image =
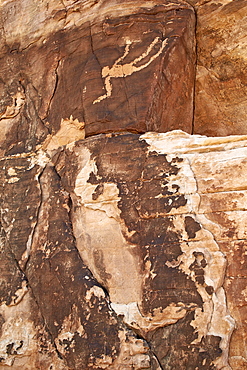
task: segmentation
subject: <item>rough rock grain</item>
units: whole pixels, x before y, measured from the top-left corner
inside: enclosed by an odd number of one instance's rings
[[[0,3],[0,180],[1,186],[0,198],[0,369],[27,370],[98,370],[247,369],[247,271],[246,267],[247,205],[246,175],[247,167],[247,136],[219,137],[192,136],[180,130],[158,133],[176,129],[215,136],[246,133],[246,85],[245,80],[246,58],[246,0],[200,1],[134,0],[71,0],[55,1],[5,0]],[[195,6],[197,18],[197,76],[194,101],[195,65],[195,12],[191,5]]]
[[[146,132],[151,130],[161,132],[174,129],[182,129],[188,132],[192,130],[195,69],[195,15],[192,7],[183,1],[125,1],[124,5],[118,0],[85,1],[71,2],[46,2],[21,0],[17,2],[13,1],[6,1],[0,6],[3,44],[0,65],[0,127],[3,131],[0,148],[9,154],[32,150],[45,139],[48,134],[54,134],[59,130],[61,120],[71,117],[85,123],[86,135],[118,131]],[[27,13],[29,18],[25,19]]]
[[[238,318],[239,305],[244,312],[246,305],[244,295],[236,306],[232,285],[241,281],[238,276],[233,276],[230,285],[225,274],[227,259],[234,239],[243,246],[239,240],[245,237],[240,234],[245,213],[245,187],[246,138],[237,137],[219,139],[192,137],[181,132],[174,132],[170,134],[146,134],[142,136],[134,135],[101,136],[76,144],[73,150],[69,149],[61,155],[57,167],[65,187],[70,192],[73,204],[72,221],[78,249],[82,257],[96,278],[108,290],[112,308],[123,318],[125,323],[149,341],[162,366],[167,369],[181,366],[185,369],[192,365],[207,369],[227,367],[227,362],[231,333]],[[238,341],[238,336],[243,339],[244,321],[240,320],[230,347],[241,352],[241,356],[247,358],[242,349],[242,341]],[[238,179],[234,185],[229,177],[229,173],[235,173]],[[242,278],[246,283],[246,268],[243,264]],[[69,167],[71,162],[78,163],[77,169]],[[186,336],[186,347],[180,338]],[[223,233],[223,220],[228,225]]]
[[[16,369],[23,365],[25,369],[42,368],[69,369],[106,368],[119,370],[135,364],[135,370],[150,367],[156,368],[156,360],[145,341],[138,338],[121,323],[110,307],[106,293],[94,278],[83,262],[76,247],[69,217],[69,195],[61,186],[60,179],[53,166],[46,163],[48,158],[43,154],[35,156],[10,157],[5,160],[2,171],[4,190],[1,196],[3,233],[1,250],[4,257],[2,274],[1,291],[2,304],[1,309],[1,366],[12,366]]]
[[[246,58],[247,40],[246,36],[247,32],[247,3],[245,0],[193,1],[189,1],[195,6],[197,14],[197,70],[195,100],[194,133],[197,133],[210,136],[220,136],[246,134],[247,130],[246,118],[247,114],[247,62]]]
[[[197,367],[202,369],[245,368],[246,364],[246,290],[246,185],[245,176],[246,170],[247,138],[243,136],[212,138],[188,135],[180,130],[165,134],[147,133],[143,135],[131,134],[102,134],[56,148],[57,141],[50,139],[51,146],[29,154],[13,155],[2,159],[1,180],[4,185],[1,195],[2,251],[4,266],[2,271],[1,300],[1,364],[17,369],[25,362],[26,369],[53,367],[59,369],[146,369],[167,369]],[[235,182],[230,178],[234,172]]]

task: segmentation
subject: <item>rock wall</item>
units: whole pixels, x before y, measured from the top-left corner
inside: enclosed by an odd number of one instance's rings
[[[8,1],[2,5],[3,30],[5,42],[2,47],[2,56],[0,63],[2,96],[1,101],[1,127],[3,131],[1,142],[2,149],[9,154],[33,150],[47,135],[57,133],[61,120],[72,116],[85,124],[86,136],[117,131],[141,132],[152,131],[166,131],[174,129],[182,129],[188,132],[192,131],[194,82],[195,76],[195,39],[194,35],[195,19],[193,8],[183,1],[125,1],[125,5],[121,7],[121,1],[86,1],[44,2],[37,0],[30,4],[29,1],[14,2]],[[23,22],[27,13],[30,18]]]
[[[197,63],[195,103],[194,134],[195,133],[211,136],[221,136],[241,134],[246,134],[247,130],[246,123],[246,118],[247,110],[246,106],[247,96],[247,83],[246,79],[247,73],[246,50],[247,42],[246,38],[247,26],[247,2],[243,0],[232,1],[228,0],[213,1],[209,0],[203,1],[189,0],[195,6],[197,13]]]
[[[1,195],[2,225],[2,305],[1,364],[15,368],[23,368],[105,369],[153,369],[198,368],[202,369],[245,368],[246,364],[246,284],[246,194],[245,176],[247,136],[216,138],[189,135],[181,131],[167,133],[125,134],[102,134],[68,144],[58,149],[19,154],[6,157],[2,160],[1,181],[4,187]]]
[[[0,180],[2,187],[0,195],[1,270],[0,299],[0,369],[82,370],[97,369],[121,370],[202,369],[247,369],[247,345],[246,190],[247,142],[245,118],[245,36],[246,0],[199,1],[123,1],[118,0],[56,1],[5,0],[0,3],[1,44],[0,73]],[[226,136],[239,133],[244,136]]]

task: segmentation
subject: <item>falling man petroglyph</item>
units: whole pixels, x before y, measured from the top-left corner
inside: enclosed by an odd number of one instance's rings
[[[150,65],[162,52],[167,44],[167,39],[163,40],[159,49],[154,55],[151,55],[149,60],[145,64],[138,66],[135,65],[150,55],[155,46],[161,39],[158,37],[156,37],[143,54],[133,60],[132,62],[124,64],[120,64],[129,53],[130,51],[130,47],[132,43],[129,39],[126,40],[126,44],[124,54],[119,58],[115,62],[112,67],[106,66],[102,68],[102,76],[105,80],[104,82],[106,93],[98,98],[99,99],[94,100],[93,104],[98,103],[106,98],[110,97],[112,93],[112,89],[111,78],[117,78],[121,77],[123,78],[131,75],[135,72],[142,70]]]

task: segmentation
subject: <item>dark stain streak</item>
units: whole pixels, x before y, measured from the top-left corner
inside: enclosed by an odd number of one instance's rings
[[[45,115],[44,120],[46,119],[49,114],[53,99],[54,99],[58,86],[59,75],[58,74],[58,70],[61,63],[61,60],[58,60],[56,67],[54,69],[55,79],[54,88],[53,86],[53,91],[49,100],[46,112],[46,117]]]
[[[7,355],[12,355],[18,353],[15,351],[13,351],[14,344],[13,342],[6,345],[6,351]]]
[[[185,229],[187,233],[189,238],[191,239],[195,238],[196,234],[196,232],[200,230],[201,228],[200,224],[196,221],[195,220],[195,219],[190,216],[186,216],[184,221],[185,223]]]
[[[152,274],[146,276],[143,283],[141,311],[143,315],[151,315],[162,306],[162,310],[170,304],[176,304],[182,301],[185,306],[194,303],[194,307],[202,307],[203,302],[194,282],[183,272],[178,267],[170,268],[165,263],[176,261],[182,253],[180,245],[183,237],[174,225],[174,215],[168,214],[186,205],[187,201],[180,191],[179,186],[171,181],[179,172],[180,164],[183,159],[177,157],[171,162],[167,161],[166,155],[148,152],[148,145],[144,142],[139,140],[139,135],[131,135],[108,138],[107,144],[100,146],[95,138],[93,147],[90,143],[90,149],[97,168],[97,174],[91,173],[88,182],[98,186],[107,182],[113,182],[118,186],[120,199],[118,205],[121,212],[121,217],[130,232],[134,232],[131,236],[125,235],[126,239],[136,246],[135,251],[143,262],[140,270],[145,272],[145,263],[149,261]],[[200,226],[192,217],[186,216],[184,222],[185,228],[190,238],[194,237]],[[203,269],[206,265],[206,259],[195,256],[199,261],[192,266],[200,283],[204,283]],[[174,337],[172,341],[174,356],[181,351],[181,342]],[[163,368],[167,368],[157,353],[157,348],[152,348]],[[187,326],[181,326],[182,335],[186,335]],[[194,355],[195,362],[199,355],[199,350]],[[132,156],[128,156],[131,150]],[[188,362],[190,357],[186,355]],[[191,316],[186,315],[187,319]]]
[[[75,240],[71,226],[71,220],[69,216],[69,195],[62,186],[60,177],[52,167],[47,167],[44,171],[40,180],[43,194],[49,194],[49,202],[42,201],[42,210],[47,216],[49,220],[49,227],[43,236],[42,220],[37,227],[36,233],[40,237],[36,239],[37,245],[30,258],[27,269],[30,279],[34,296],[41,311],[53,343],[55,344],[60,332],[63,330],[64,320],[68,320],[72,316],[72,322],[80,321],[83,325],[86,335],[82,336],[75,330],[71,339],[63,338],[60,344],[64,351],[61,355],[61,349],[55,346],[58,354],[67,363],[70,368],[81,368],[90,362],[91,355],[95,361],[101,357],[103,349],[114,359],[117,355],[119,346],[118,329],[117,322],[109,309],[107,297],[101,297],[93,296],[89,303],[85,300],[86,294],[93,286],[101,286],[94,278],[83,262],[75,245]],[[44,236],[46,241],[46,250],[43,251],[42,242]],[[48,307],[46,303],[47,299],[51,303]],[[90,315],[90,321],[86,318]],[[106,339],[109,333],[110,337]]]
[[[103,194],[104,188],[104,184],[99,184],[95,189],[94,193],[92,194],[92,198],[93,200],[97,200],[100,195]]]
[[[100,277],[104,281],[106,285],[107,284],[107,280],[111,278],[111,274],[107,273],[106,271],[106,267],[104,263],[103,256],[103,252],[100,250],[94,250],[93,253],[94,263],[96,268],[98,269]]]

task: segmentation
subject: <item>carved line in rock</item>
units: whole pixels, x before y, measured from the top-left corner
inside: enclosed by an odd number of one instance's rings
[[[130,46],[133,42],[128,39],[126,40],[126,44],[124,52],[122,56],[117,59],[114,63],[112,67],[106,66],[102,68],[102,78],[106,80],[104,82],[106,93],[93,101],[93,104],[98,103],[105,99],[110,97],[112,94],[112,89],[111,78],[123,78],[131,75],[136,72],[138,72],[149,66],[162,52],[167,44],[168,40],[167,39],[163,40],[159,49],[153,56],[150,55],[156,44],[160,41],[160,37],[156,37],[148,47],[146,51],[142,53],[139,57],[135,58],[132,62],[124,64],[118,64],[126,58],[130,51]],[[135,65],[140,62],[150,56],[150,58],[145,64],[138,66]]]

